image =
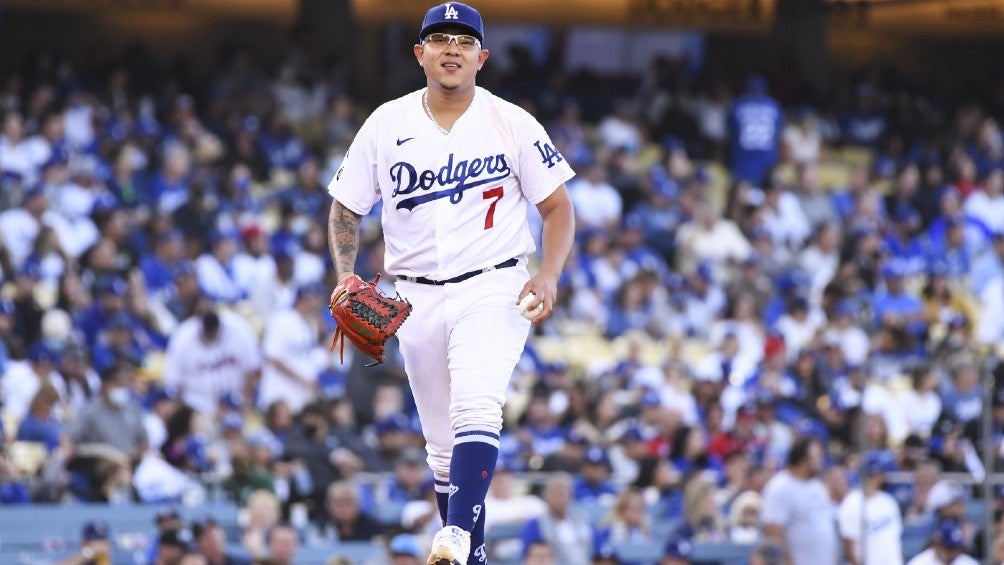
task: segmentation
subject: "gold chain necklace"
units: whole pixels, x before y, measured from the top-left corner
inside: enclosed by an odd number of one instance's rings
[[[428,103],[428,90],[422,94],[422,101],[424,110],[428,117],[437,128],[443,135],[448,135],[449,133],[446,129],[441,126],[435,118],[432,113]]]

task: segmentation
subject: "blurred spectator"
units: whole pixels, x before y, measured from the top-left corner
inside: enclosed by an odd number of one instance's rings
[[[556,562],[571,565],[586,565],[590,563],[593,545],[593,531],[587,519],[572,507],[572,481],[567,475],[557,474],[551,476],[545,484],[543,494],[546,510],[543,514],[526,522],[522,530],[524,558],[535,544],[543,542],[551,546],[554,552]]]
[[[300,540],[296,530],[289,526],[284,524],[278,524],[268,530],[267,535],[267,543],[269,559],[277,565],[294,565],[296,562],[296,556],[299,549]]]
[[[54,415],[54,411],[60,398],[59,393],[51,383],[46,383],[41,386],[29,405],[28,413],[21,421],[18,428],[16,437],[17,441],[37,442],[45,445],[47,451],[51,452],[63,441],[62,426],[60,422]]]
[[[602,446],[590,446],[586,451],[573,487],[573,499],[577,502],[584,502],[595,501],[605,505],[617,494],[617,490],[610,478],[612,470],[610,460]]]
[[[754,74],[747,79],[743,95],[734,101],[729,111],[728,126],[730,170],[737,177],[757,184],[763,181],[768,173],[778,160],[781,137],[783,129],[783,113],[777,102],[769,96],[767,84],[763,77]]]
[[[58,393],[62,380],[55,371],[58,360],[58,354],[44,343],[35,343],[29,349],[26,361],[10,362],[0,384],[4,408],[7,414],[15,421],[19,421],[25,417],[29,409],[29,405],[43,384],[50,384],[56,387]],[[64,393],[60,392],[60,398]]]
[[[219,397],[229,393],[235,394],[243,400],[254,383],[254,377],[260,366],[260,355],[257,341],[246,321],[231,312],[217,312],[210,310],[198,316],[193,316],[181,324],[172,335],[168,345],[163,373],[163,380],[166,387],[175,392],[184,403],[202,412],[212,413],[216,411]]]
[[[698,473],[692,477],[684,486],[684,503],[683,507],[684,521],[678,530],[677,535],[690,541],[711,542],[720,542],[728,540],[728,534],[724,520],[717,507],[715,500],[715,485]]]
[[[278,525],[281,518],[281,511],[278,500],[273,493],[265,490],[256,490],[249,495],[244,510],[246,514],[246,523],[241,534],[240,543],[252,558],[263,557],[269,553],[270,537],[271,530]]]
[[[571,183],[568,189],[575,208],[577,229],[610,229],[620,226],[623,204],[620,194],[606,181],[606,172],[602,163],[592,163],[586,170],[586,174],[579,177]]]
[[[390,565],[419,565],[423,554],[418,540],[415,536],[408,534],[398,534],[391,539],[389,549],[391,560]]]
[[[748,565],[784,565],[784,555],[781,549],[776,545],[772,543],[762,543],[753,548],[749,560]]]
[[[782,155],[785,160],[789,160],[798,164],[817,163],[821,157],[823,141],[817,117],[811,108],[802,105],[794,110],[792,120],[785,125],[782,132]]]
[[[941,520],[938,525],[932,537],[932,545],[910,560],[907,565],[934,565],[942,563],[950,563],[954,565],[977,565],[977,561],[965,553],[965,543],[962,525],[954,520]]]
[[[782,544],[792,565],[810,565],[836,564],[839,553],[833,519],[833,508],[822,482],[817,477],[823,466],[823,447],[817,438],[802,438],[794,443],[789,453],[786,469],[778,472],[765,487],[762,515],[764,536]]]
[[[104,521],[95,520],[86,523],[82,529],[79,553],[65,558],[59,561],[57,565],[110,565],[113,548],[108,524]]]
[[[666,544],[659,565],[690,565],[693,551],[693,544],[688,538],[673,536]]]
[[[887,473],[896,470],[892,458],[881,452],[868,452],[865,459],[860,487],[850,492],[842,501],[837,512],[838,528],[843,542],[844,554],[851,565],[860,565],[870,563],[888,563],[892,565],[903,564],[901,538],[903,530],[900,511],[895,499],[883,490]]]
[[[524,554],[523,565],[556,565],[556,558],[554,548],[547,542],[543,540],[538,540],[533,542],[525,549]],[[394,565],[398,565],[396,562]]]
[[[277,401],[284,401],[291,411],[297,413],[314,398],[318,387],[317,380],[320,367],[317,361],[319,350],[318,339],[320,324],[321,301],[327,294],[319,285],[298,288],[295,301],[291,309],[281,310],[268,321],[262,342],[264,361],[261,378],[257,393],[257,406],[264,408]]]
[[[321,538],[335,542],[356,541],[370,541],[385,533],[385,527],[370,515],[362,511],[360,507],[360,494],[358,486],[348,481],[339,481],[331,483],[327,490],[325,513],[320,522],[319,527]]]
[[[729,261],[739,262],[747,258],[751,252],[750,244],[732,221],[720,217],[711,202],[702,201],[698,205],[693,219],[681,226],[676,235],[679,248],[684,251],[686,259],[698,262],[708,261],[715,265]]]
[[[610,513],[597,527],[594,544],[594,551],[608,544],[615,547],[624,544],[645,543],[653,540],[653,534],[646,513],[644,499],[638,489],[628,488],[619,494]]]
[[[113,447],[135,461],[140,460],[148,445],[142,410],[130,388],[133,375],[131,368],[125,367],[113,367],[105,370],[101,376],[102,381],[99,396],[87,404],[75,420],[71,435],[76,444],[93,443],[105,444]]]
[[[177,529],[171,529],[160,533],[156,542],[156,557],[151,562],[155,565],[177,565],[188,550],[189,544],[187,538],[187,534]]]
[[[745,544],[753,544],[759,542],[762,536],[761,531],[761,510],[762,500],[760,495],[753,491],[744,491],[737,496],[731,505],[728,518],[729,525],[728,540],[734,543]]]
[[[384,502],[391,504],[403,504],[410,501],[425,499],[433,488],[433,481],[426,463],[426,453],[419,448],[411,446],[404,449],[395,464],[393,474],[384,485],[383,491]]]
[[[196,521],[191,524],[191,532],[193,540],[193,546],[197,552],[205,558],[207,565],[250,565],[249,561],[243,558],[231,555],[227,551],[227,541],[224,531],[215,519],[208,517],[201,520]]]

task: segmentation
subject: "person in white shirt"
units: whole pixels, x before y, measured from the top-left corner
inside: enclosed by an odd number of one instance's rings
[[[44,343],[38,342],[29,348],[26,360],[9,362],[0,382],[0,398],[7,416],[18,422],[27,415],[30,403],[44,382],[49,382],[55,386],[62,400],[66,399],[65,382],[55,371],[58,358],[55,352]]]
[[[991,231],[996,233],[1004,231],[1004,169],[995,166],[985,174],[982,184],[982,189],[972,192],[965,201],[964,208],[966,214],[983,222]]]
[[[203,254],[194,262],[199,286],[208,296],[217,301],[230,304],[237,302],[245,298],[244,289],[240,286],[234,266],[234,259],[237,252],[237,242],[231,234],[218,233],[213,235],[209,252]]]
[[[204,309],[202,314],[191,317],[179,325],[168,344],[163,375],[165,388],[174,393],[187,405],[200,412],[215,414],[221,397],[227,394],[235,394],[242,399],[247,399],[247,390],[260,366],[260,355],[258,343],[251,329],[245,320],[236,314],[229,312],[218,313],[210,309]]]
[[[264,361],[257,401],[258,407],[264,410],[275,401],[283,400],[293,412],[297,413],[316,396],[317,378],[325,353],[319,344],[321,300],[327,293],[321,288],[313,285],[299,288],[293,306],[289,309],[280,311],[271,318],[266,326],[262,345]]]
[[[743,234],[733,222],[719,217],[711,202],[704,201],[697,204],[694,219],[681,226],[677,234],[677,239],[684,256],[692,258],[695,262],[709,261],[717,264],[727,260],[739,262],[747,258],[753,250]],[[682,270],[686,270],[685,265],[681,265]]]
[[[18,111],[9,111],[3,117],[0,133],[0,171],[13,173],[19,176],[26,186],[30,186],[37,180],[38,172],[38,165],[33,157],[32,152],[24,137],[25,132],[23,116]]]
[[[788,454],[787,468],[777,473],[766,485],[761,513],[764,537],[778,542],[787,554],[790,565],[834,565],[838,563],[839,551],[834,523],[834,509],[825,486],[818,477],[823,465],[823,448],[818,439],[807,437],[795,442]]]
[[[890,455],[879,452],[867,454],[861,487],[850,492],[842,501],[838,510],[838,526],[849,565],[900,565],[904,562],[901,539],[902,529],[902,519],[897,502],[891,495],[881,490],[886,477],[886,473],[896,469]]]
[[[964,535],[962,526],[958,521],[949,519],[940,522],[933,536],[933,541],[932,545],[909,561],[906,565],[978,565],[977,561],[963,552],[964,544]]]
[[[575,211],[577,223],[580,229],[591,228],[616,228],[620,223],[623,206],[623,202],[621,196],[613,186],[607,182],[607,175],[603,163],[594,163],[588,167],[587,174],[574,182],[568,187]]]
[[[930,366],[923,365],[916,368],[911,376],[912,380],[912,388],[900,394],[899,403],[907,421],[908,433],[914,433],[923,438],[928,438],[942,411],[942,403],[939,391],[940,380],[937,372]]]
[[[0,213],[0,236],[9,253],[10,259],[14,270],[20,270],[33,248],[34,242],[42,226],[56,224],[57,214],[49,210],[49,200],[43,188],[37,187],[25,193],[20,207],[11,208]]]
[[[837,346],[848,364],[859,366],[866,362],[869,354],[871,345],[868,335],[861,327],[856,324],[855,316],[859,313],[860,309],[851,302],[846,300],[837,303],[833,316],[833,324],[826,330],[823,341]]]

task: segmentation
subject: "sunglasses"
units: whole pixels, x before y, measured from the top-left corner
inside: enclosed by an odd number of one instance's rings
[[[480,46],[480,40],[473,36],[469,35],[457,35],[445,33],[431,33],[424,38],[422,45],[429,44],[439,48],[445,48],[452,42],[456,43],[459,49],[464,50],[471,50]]]

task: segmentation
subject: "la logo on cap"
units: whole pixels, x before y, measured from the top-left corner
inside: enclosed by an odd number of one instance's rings
[[[455,20],[459,19],[459,15],[456,9],[449,3],[447,3],[445,8],[444,19],[451,20]]]

